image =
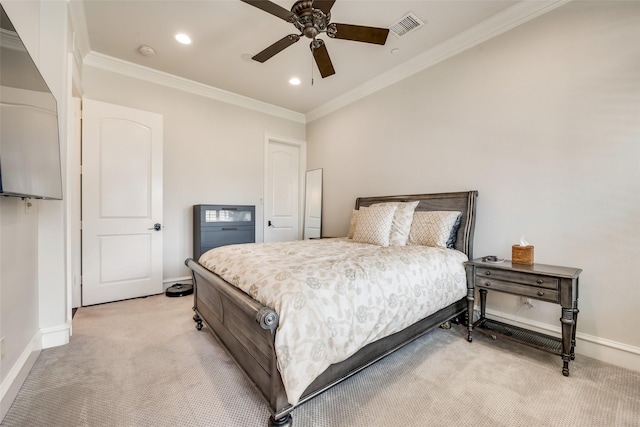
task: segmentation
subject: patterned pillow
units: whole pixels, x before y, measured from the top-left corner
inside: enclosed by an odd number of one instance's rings
[[[353,237],[357,221],[358,215],[359,210],[354,209],[352,212],[352,216],[350,222],[350,226],[348,234],[348,239],[353,239]]]
[[[447,243],[450,238],[452,229],[457,219],[461,214],[461,212],[455,211],[421,211],[415,212],[409,236],[408,245],[420,245],[445,248],[447,247]]]
[[[397,207],[392,224],[390,235],[390,246],[405,246],[408,239],[415,210],[420,201],[416,201],[414,202],[388,202],[371,205],[372,207],[385,206],[397,206]]]
[[[354,232],[353,240],[356,242],[373,244],[381,246],[389,246],[389,239],[393,218],[397,208],[396,206],[381,206],[377,207],[363,207],[359,209],[357,221]]]

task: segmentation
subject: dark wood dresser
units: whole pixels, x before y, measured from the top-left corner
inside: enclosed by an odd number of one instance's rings
[[[193,205],[193,259],[198,260],[203,253],[213,248],[226,245],[255,242],[255,206],[243,205],[202,205]]]

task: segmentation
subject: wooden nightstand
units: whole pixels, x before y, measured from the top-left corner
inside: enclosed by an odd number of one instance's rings
[[[478,287],[480,296],[480,318],[477,322],[468,321],[468,341],[472,341],[471,332],[475,326],[503,333],[509,337],[541,349],[560,354],[563,360],[563,375],[569,376],[569,361],[575,359],[575,338],[578,313],[578,279],[582,269],[541,264],[526,265],[513,263],[507,260],[501,263],[484,262],[480,258],[465,263],[467,277],[469,306],[473,307],[474,289]],[[562,315],[560,319],[562,332],[562,340],[552,337],[485,318],[487,290],[497,291],[558,304],[562,306]]]

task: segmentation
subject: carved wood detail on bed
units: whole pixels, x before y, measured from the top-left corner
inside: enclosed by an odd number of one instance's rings
[[[277,366],[274,341],[278,322],[278,314],[270,308],[263,305],[202,266],[196,260],[188,259],[184,262],[192,271],[194,287],[194,318],[200,330],[204,322],[225,347],[231,356],[253,382],[269,403],[272,414],[270,421],[271,426],[292,425],[291,412],[294,408],[288,403],[286,393]],[[367,345],[345,361],[332,365],[311,384],[303,394],[298,405],[305,402],[445,322],[464,313],[474,306],[472,287],[465,297],[401,331]],[[356,200],[356,208],[381,202],[398,201],[420,201],[416,210],[453,210],[463,212],[455,247],[471,258],[475,220],[475,205],[476,191],[465,192],[381,197],[363,197]]]

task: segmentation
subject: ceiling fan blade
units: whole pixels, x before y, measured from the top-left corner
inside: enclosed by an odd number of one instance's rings
[[[317,66],[323,79],[334,74],[335,72],[325,44],[321,39],[317,39],[314,41],[312,41],[310,46]]]
[[[339,39],[349,40],[384,45],[386,41],[389,30],[385,28],[381,28],[335,23],[336,29],[337,29],[336,34],[332,37]]]
[[[313,8],[322,10],[323,13],[328,14],[330,11],[336,0],[314,0],[313,3]]]
[[[240,0],[253,6],[282,19],[289,22],[292,22],[294,14],[290,11],[270,1],[266,0]]]
[[[254,60],[263,63],[275,55],[296,42],[300,39],[300,35],[295,34],[291,34],[284,37],[251,58]]]

